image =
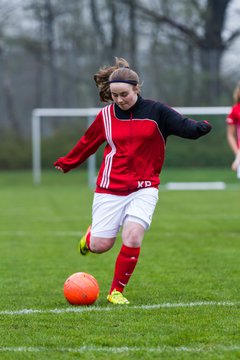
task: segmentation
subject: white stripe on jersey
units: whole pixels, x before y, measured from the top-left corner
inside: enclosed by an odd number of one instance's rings
[[[116,152],[116,148],[113,142],[112,137],[111,116],[110,111],[111,105],[110,105],[102,109],[105,130],[107,141],[111,148],[112,149],[110,153],[106,156],[105,161],[105,166],[104,168],[102,180],[100,186],[103,188],[107,188],[109,187],[110,179],[110,174],[112,166],[113,156],[114,156]]]

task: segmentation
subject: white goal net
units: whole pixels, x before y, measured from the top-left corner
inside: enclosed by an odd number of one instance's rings
[[[99,108],[72,109],[60,108],[56,109],[50,108],[41,109],[34,109],[32,113],[32,166],[33,180],[34,184],[41,184],[41,172],[42,168],[41,163],[41,122],[47,119],[51,118],[72,117],[87,118],[88,127],[101,109]],[[230,107],[176,107],[175,110],[180,113],[187,116],[190,115],[227,115],[230,111]],[[96,165],[95,154],[88,159],[88,183],[90,187],[94,187],[96,172]]]

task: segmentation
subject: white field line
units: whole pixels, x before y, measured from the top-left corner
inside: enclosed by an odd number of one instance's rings
[[[202,353],[225,352],[229,352],[240,351],[240,345],[227,345],[217,344],[214,346],[203,346],[201,345],[196,347],[186,346],[173,347],[169,346],[147,347],[126,347],[128,346],[120,347],[85,346],[74,348],[63,347],[59,348],[35,347],[28,347],[24,346],[16,347],[0,347],[0,352],[4,352],[35,353],[49,352],[70,353],[85,353],[89,352],[106,353],[115,353],[113,354],[122,353],[136,352],[155,353]]]
[[[18,230],[14,230],[16,231],[0,231],[0,236],[8,237],[9,236],[23,237],[30,236],[48,236],[65,237],[69,237],[78,236],[76,237],[82,236],[85,230],[83,231],[58,231],[40,232],[34,232]]]
[[[221,302],[213,301],[196,301],[198,302],[180,303],[167,303],[147,305],[129,306],[118,307],[112,306],[107,307],[89,306],[84,307],[78,306],[80,307],[73,307],[75,306],[59,309],[32,309],[10,310],[4,310],[0,311],[0,315],[21,315],[42,314],[55,314],[74,313],[97,312],[105,312],[119,310],[123,309],[124,311],[129,310],[150,310],[172,308],[185,308],[209,306],[218,307],[231,307],[240,306],[240,302],[235,302],[225,301]]]

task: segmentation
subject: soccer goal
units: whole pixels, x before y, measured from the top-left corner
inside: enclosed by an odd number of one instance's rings
[[[32,166],[33,180],[34,184],[41,184],[41,126],[41,122],[48,120],[51,118],[72,117],[87,118],[87,127],[91,124],[97,114],[101,109],[99,108],[79,108],[74,109],[58,108],[41,108],[39,109],[34,109],[32,113]],[[227,115],[230,111],[230,107],[176,107],[175,110],[180,113],[187,116],[190,115],[192,116],[197,115]],[[88,183],[90,187],[94,187],[95,183],[96,171],[96,158],[94,154],[88,160]]]
[[[72,108],[67,109],[65,108],[39,108],[33,110],[31,123],[32,127],[32,165],[33,183],[37,185],[41,183],[41,175],[42,171],[41,160],[41,136],[42,138],[41,129],[41,122],[51,118],[72,117],[87,118],[87,127],[89,127],[95,117],[100,110],[99,108],[88,108],[84,109]],[[95,178],[96,172],[96,161],[95,154],[88,159],[88,183],[90,187],[94,187]]]

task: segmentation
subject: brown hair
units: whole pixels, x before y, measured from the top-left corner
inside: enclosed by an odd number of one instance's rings
[[[233,98],[235,103],[240,103],[240,81],[239,81],[234,90],[233,94]]]
[[[112,100],[110,89],[110,82],[121,82],[121,80],[124,82],[129,83],[133,85],[138,87],[138,91],[140,92],[139,77],[136,72],[129,68],[129,64],[125,59],[116,57],[115,60],[116,62],[114,66],[107,66],[100,68],[98,72],[94,76],[94,80],[99,90],[99,94],[101,102],[107,102]]]

